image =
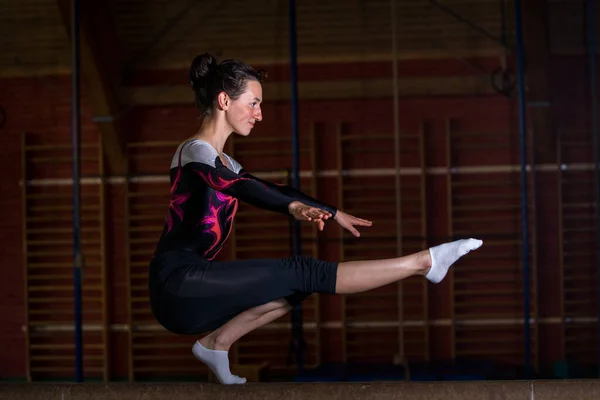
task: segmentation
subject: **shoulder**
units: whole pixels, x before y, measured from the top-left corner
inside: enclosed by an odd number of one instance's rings
[[[174,157],[171,164],[172,168],[177,166],[180,162],[182,166],[192,162],[197,162],[206,164],[215,168],[215,161],[218,156],[218,154],[214,148],[209,144],[201,140],[191,140],[180,144]]]
[[[234,173],[238,174],[242,168],[241,164],[238,162],[232,157],[225,153],[225,155],[227,158]]]

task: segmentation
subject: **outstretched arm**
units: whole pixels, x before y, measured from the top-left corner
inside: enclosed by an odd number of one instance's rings
[[[337,208],[328,204],[313,198],[290,186],[276,184],[272,182],[261,179],[242,169],[240,172],[240,176],[251,179],[262,184],[287,196],[294,200],[330,213],[332,218],[336,216]]]
[[[313,222],[323,219],[328,219],[328,211],[304,204],[290,197],[273,187],[262,182],[235,173],[219,163],[214,167],[201,162],[192,162],[185,165],[204,180],[208,186],[220,192],[246,202],[260,208],[285,214],[294,216],[296,219]]]
[[[363,226],[368,227],[372,225],[371,221],[355,217],[340,210],[332,206],[315,199],[290,186],[276,184],[256,177],[247,172],[248,171],[240,170],[240,176],[250,178],[265,185],[274,190],[276,190],[294,200],[321,210],[323,210],[331,214],[330,217],[335,219],[340,226],[352,233],[355,237],[360,237],[360,233],[354,226]],[[319,230],[323,230],[323,220],[329,218],[325,217],[312,221],[317,223]]]

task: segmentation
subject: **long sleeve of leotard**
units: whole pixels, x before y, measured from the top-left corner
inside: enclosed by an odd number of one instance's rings
[[[334,218],[337,212],[337,208],[328,204],[313,198],[298,190],[290,186],[277,184],[259,178],[242,169],[239,172],[240,176],[254,180],[263,184],[274,190],[275,190],[291,198],[292,200],[301,202],[307,205],[318,208],[331,213]]]
[[[195,140],[184,143],[178,155],[179,159],[173,159],[172,167],[179,165],[200,177],[208,187],[227,195],[248,203],[257,207],[289,215],[288,206],[293,200],[287,195],[253,179],[239,175],[239,168],[232,170],[228,168],[222,163],[216,150],[207,142],[199,140]]]
[[[257,207],[289,215],[288,205],[294,200],[291,197],[266,184],[250,178],[242,176],[230,170],[221,164],[215,167],[199,162],[187,163],[187,167],[192,169],[194,173],[200,176],[209,187],[220,192],[248,203]]]

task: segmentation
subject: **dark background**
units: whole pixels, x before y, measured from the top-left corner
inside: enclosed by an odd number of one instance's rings
[[[330,260],[394,257],[459,237],[484,238],[484,248],[459,263],[439,286],[416,278],[357,296],[314,295],[304,304],[305,368],[324,372],[325,368],[358,368],[367,364],[370,378],[407,361],[414,379],[466,376],[489,378],[595,376],[597,361],[597,286],[593,108],[587,12],[585,1],[522,1],[525,55],[527,251],[524,257],[520,141],[514,4],[496,0],[396,1],[316,1],[298,1],[297,18],[300,160],[302,190],[375,223],[355,241],[330,223],[323,234],[303,227],[303,253]],[[207,50],[221,59],[238,58],[269,72],[264,89],[263,120],[247,139],[231,139],[227,151],[247,169],[279,182],[287,182],[292,164],[289,23],[287,1],[163,1],[115,0],[81,6],[83,255],[85,259],[83,300],[86,379],[204,379],[207,371],[189,354],[194,338],[171,335],[159,327],[148,310],[145,268],[161,229],[168,203],[168,165],[178,142],[195,133],[199,123],[187,74],[192,58]],[[7,119],[0,129],[2,189],[0,311],[0,377],[8,379],[72,379],[74,375],[71,164],[71,76],[69,3],[62,0],[1,1],[0,103]],[[243,205],[222,258],[285,257],[291,253],[288,219]],[[288,377],[296,373],[296,358],[290,352],[290,317],[285,317],[243,338],[231,354],[234,364],[268,363],[273,376]],[[529,336],[524,329],[525,296],[530,295]],[[529,287],[524,286],[524,265],[529,272]],[[400,181],[395,180],[397,162],[400,166]]]

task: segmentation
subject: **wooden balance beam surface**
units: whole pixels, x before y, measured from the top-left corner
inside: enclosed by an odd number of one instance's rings
[[[240,386],[227,386],[205,383],[121,383],[99,384],[92,383],[74,384],[30,383],[0,383],[0,399],[29,400],[90,400],[94,399],[111,400],[159,400],[176,399],[180,400],[205,399],[307,400],[320,399],[407,399],[448,400],[460,399],[477,400],[511,400],[600,399],[600,381],[592,380],[557,381],[502,381],[452,382],[387,382],[351,383],[251,383]]]

